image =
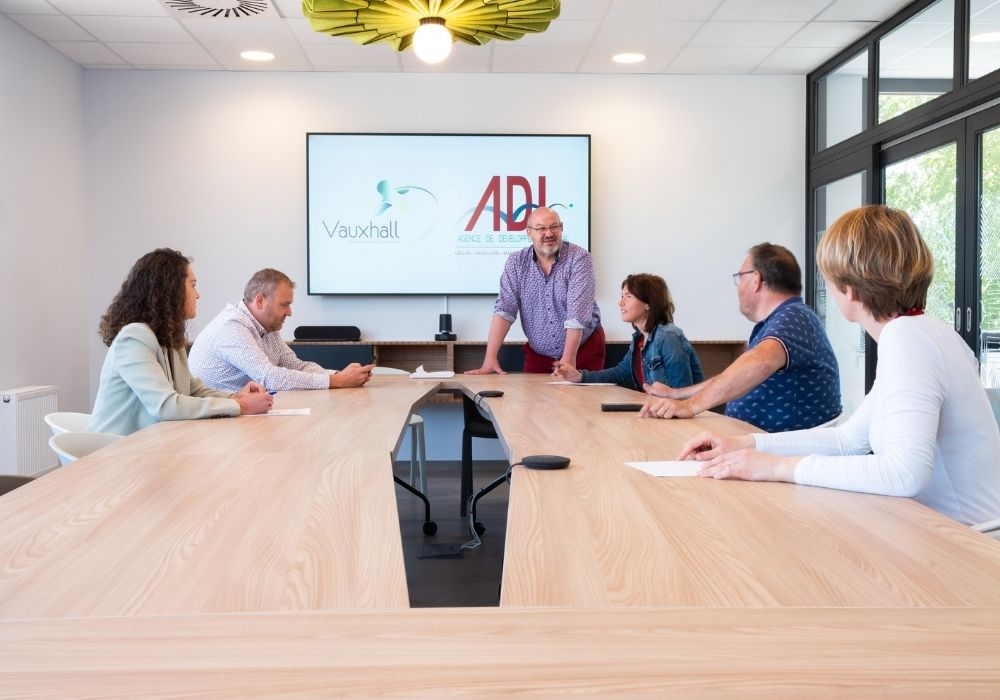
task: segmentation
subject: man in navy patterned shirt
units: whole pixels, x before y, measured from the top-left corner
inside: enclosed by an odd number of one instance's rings
[[[842,412],[838,365],[821,321],[800,297],[802,289],[800,268],[792,253],[782,246],[763,243],[751,248],[739,271],[732,275],[738,294],[741,313],[756,324],[751,334],[747,351],[722,373],[694,386],[678,389],[659,384],[645,386],[648,392],[659,398],[648,399],[640,415],[664,418],[693,416],[714,406],[726,403],[726,414],[754,425],[768,432],[779,432],[814,427],[835,419]]]
[[[605,339],[595,298],[595,279],[592,258],[586,249],[562,240],[563,225],[558,215],[548,207],[538,207],[529,215],[526,228],[532,245],[510,255],[506,261],[488,337],[483,366],[467,373],[474,374],[504,373],[497,357],[504,340],[519,312],[526,337],[524,372],[551,373],[556,363],[579,369],[598,370],[604,367]]]

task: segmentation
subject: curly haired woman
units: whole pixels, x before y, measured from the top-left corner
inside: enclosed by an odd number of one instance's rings
[[[87,430],[125,435],[162,420],[177,420],[265,413],[271,407],[271,398],[260,385],[251,382],[234,394],[214,391],[189,373],[186,351],[186,322],[195,317],[199,295],[196,289],[196,279],[188,258],[176,250],[161,248],[145,255],[135,263],[101,320],[99,331],[109,350],[103,366],[95,406]]]

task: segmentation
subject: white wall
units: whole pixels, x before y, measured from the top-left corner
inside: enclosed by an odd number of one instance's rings
[[[431,75],[87,71],[84,79],[87,182],[93,261],[88,327],[93,327],[135,258],[157,246],[172,246],[193,257],[202,297],[192,336],[227,302],[237,300],[250,273],[263,266],[278,267],[302,283],[285,334],[300,324],[352,324],[374,339],[431,339],[447,301],[442,297],[310,297],[306,295],[305,132],[314,131],[561,133],[592,133],[592,236],[601,306],[609,338],[629,338],[630,328],[617,319],[618,284],[629,272],[652,271],[667,278],[678,306],[677,321],[692,339],[745,339],[751,325],[739,314],[729,274],[737,270],[747,248],[763,239],[784,244],[802,256],[804,205],[804,77],[764,76]],[[493,298],[454,297],[447,300],[460,339],[485,339]],[[457,440],[440,438],[439,417],[454,428],[454,413],[435,409],[428,427],[431,459],[457,459]],[[104,348],[95,338],[91,343],[91,391],[95,394]]]
[[[617,319],[618,284],[627,273],[646,269],[666,276],[677,301],[679,323],[692,339],[742,339],[750,326],[739,314],[729,278],[750,245],[766,239],[803,251],[804,78],[795,77],[649,76],[399,75],[284,74],[88,71],[85,78],[88,199],[93,209],[92,241],[97,252],[90,320],[94,323],[132,262],[154,246],[170,245],[194,256],[202,297],[194,334],[228,301],[236,300],[249,274],[263,265],[282,269],[305,285],[305,136],[306,131],[581,132],[593,134],[593,244],[601,305],[609,338],[627,338],[631,331]],[[288,332],[298,324],[356,324],[371,339],[431,339],[446,301],[443,297],[356,298],[308,296],[300,288]],[[455,296],[448,301],[460,339],[485,339],[493,299]],[[103,353],[94,343],[93,379]]]
[[[90,404],[90,378],[88,370],[89,337],[97,331],[87,298],[93,274],[88,261],[88,246],[83,181],[83,70],[7,19],[0,15],[0,262],[4,285],[4,338],[0,345],[0,388],[34,384],[54,384],[60,387],[59,405],[62,410],[88,411]]]

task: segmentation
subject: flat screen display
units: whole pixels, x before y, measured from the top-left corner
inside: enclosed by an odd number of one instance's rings
[[[308,294],[496,294],[507,255],[530,244],[526,229],[527,215],[534,206],[548,206],[558,213],[564,224],[564,239],[590,249],[590,135],[488,135],[307,133],[307,206]]]

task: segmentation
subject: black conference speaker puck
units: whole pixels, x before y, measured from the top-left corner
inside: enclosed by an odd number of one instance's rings
[[[543,470],[554,470],[563,469],[569,466],[570,462],[570,458],[562,456],[552,455],[532,455],[524,457],[521,461],[525,468]]]

